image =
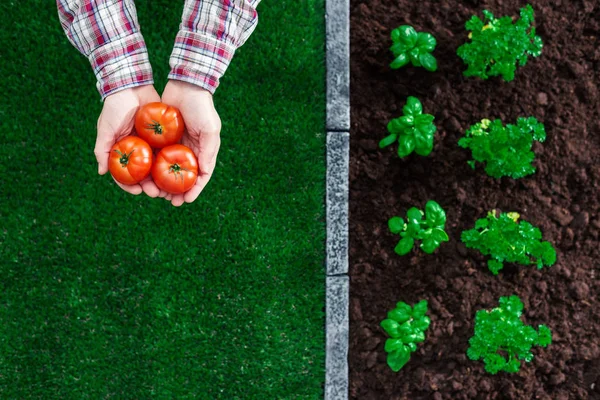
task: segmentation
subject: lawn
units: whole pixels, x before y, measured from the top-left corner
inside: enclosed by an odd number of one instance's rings
[[[38,0],[25,2],[7,1],[0,4],[0,90],[0,125],[3,135],[0,158],[0,394],[4,399],[168,399],[321,399],[324,376],[324,193],[325,189],[324,0],[264,2],[258,9],[260,22],[254,34],[237,53],[216,94],[215,103],[223,123],[221,148],[217,167],[209,186],[196,202],[176,209],[165,200],[129,195],[118,188],[109,176],[99,176],[93,152],[96,122],[102,107],[89,62],[71,46],[61,28],[54,2]],[[139,20],[150,52],[158,93],[162,93],[168,72],[168,60],[182,11],[183,1],[137,2]]]

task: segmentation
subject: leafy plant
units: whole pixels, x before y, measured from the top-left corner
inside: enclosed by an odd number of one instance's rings
[[[556,261],[556,251],[548,241],[541,241],[542,235],[540,230],[524,220],[519,222],[520,215],[514,212],[496,214],[496,210],[492,210],[485,218],[477,220],[474,229],[462,231],[461,239],[467,247],[476,249],[485,255],[493,257],[488,262],[488,268],[495,276],[504,267],[503,262],[512,262],[524,265],[536,264],[539,270],[544,266],[552,266]]]
[[[503,176],[509,176],[516,179],[526,176],[535,172],[535,168],[531,164],[534,159],[535,155],[531,149],[534,140],[544,142],[546,138],[545,126],[532,116],[528,118],[518,118],[516,126],[508,123],[505,127],[500,119],[492,121],[485,119],[469,128],[466,132],[465,137],[461,138],[458,143],[462,148],[470,148],[474,159],[468,162],[471,167],[475,169],[475,161],[486,163],[485,170],[487,174],[495,178],[499,178]]]
[[[393,217],[388,221],[388,225],[391,232],[395,234],[399,234],[402,238],[395,248],[395,252],[400,255],[405,255],[409,253],[415,244],[415,240],[421,240],[420,246],[425,253],[430,254],[444,242],[449,240],[448,236],[444,230],[446,221],[446,216],[445,212],[437,202],[431,200],[426,203],[425,213],[414,206],[407,211],[407,221],[399,217]]]
[[[517,65],[524,66],[527,62],[528,56],[537,57],[541,54],[543,44],[541,38],[536,35],[535,27],[530,26],[534,23],[534,11],[530,4],[520,10],[520,17],[514,24],[512,18],[507,16],[496,19],[490,11],[484,10],[484,21],[474,15],[465,25],[466,29],[470,31],[469,37],[472,42],[463,44],[458,48],[457,53],[464,61],[468,65],[468,69],[464,72],[464,76],[474,76],[486,79],[491,76],[501,75],[505,81],[513,81]]]
[[[398,155],[402,158],[407,156],[414,151],[421,156],[426,156],[430,154],[433,149],[434,134],[437,128],[433,123],[435,116],[428,114],[423,114],[422,103],[415,97],[409,96],[403,110],[404,116],[391,120],[386,127],[391,134],[380,141],[379,146],[383,148],[392,144],[398,140]]]
[[[418,32],[411,26],[407,25],[403,25],[391,31],[391,37],[393,44],[390,49],[393,53],[395,60],[389,65],[393,69],[398,69],[406,65],[410,62],[416,67],[422,67],[429,71],[437,71],[437,60],[431,53],[436,47],[436,40],[430,33]]]
[[[474,335],[469,341],[470,346],[467,351],[468,357],[472,360],[483,359],[486,371],[493,374],[503,371],[511,373],[518,372],[521,364],[520,360],[531,361],[534,357],[530,348],[535,345],[545,347],[551,343],[552,337],[551,331],[546,325],[539,325],[538,330],[524,324],[520,318],[523,309],[523,305],[518,296],[513,295],[509,297],[499,297],[500,306],[491,310],[479,310],[476,314]]]
[[[422,300],[412,307],[404,302],[398,302],[395,309],[388,312],[387,317],[381,323],[382,328],[392,337],[385,341],[385,350],[388,354],[387,359],[387,363],[394,372],[398,372],[410,359],[410,354],[417,350],[417,343],[422,343],[425,339],[425,330],[430,326],[430,319],[426,315],[428,309],[426,300]]]

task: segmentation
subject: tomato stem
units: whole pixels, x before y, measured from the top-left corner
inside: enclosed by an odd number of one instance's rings
[[[189,170],[180,166],[179,164],[173,164],[169,167],[169,171],[175,174],[176,180],[179,174],[180,176],[181,174],[182,182],[184,179],[182,173],[182,171],[186,171],[189,172]]]
[[[153,130],[155,134],[159,134],[159,135],[163,133],[163,126],[157,121],[153,120],[153,122],[151,123],[146,124],[146,129]]]
[[[119,150],[117,149],[113,150],[118,153],[120,156],[120,157],[119,161],[122,167],[126,167],[129,161],[129,159],[131,155],[134,151],[135,149],[130,152],[129,154],[125,153],[123,153]]]

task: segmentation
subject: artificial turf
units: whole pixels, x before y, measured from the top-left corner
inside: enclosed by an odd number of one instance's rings
[[[102,106],[88,60],[70,45],[59,24],[55,2],[42,0],[0,2],[0,128],[2,132],[0,159],[0,398],[5,399],[321,399],[324,374],[324,78],[324,1],[315,0],[263,2],[259,7],[259,25],[246,44],[238,50],[214,98],[223,123],[221,148],[214,176],[198,201],[175,209],[166,200],[130,195],[120,190],[108,176],[99,176],[93,152],[96,123]],[[155,0],[136,3],[141,27],[149,49],[158,93],[162,93],[168,72],[168,62],[184,1]]]

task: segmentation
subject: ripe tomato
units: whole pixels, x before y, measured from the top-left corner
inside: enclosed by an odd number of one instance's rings
[[[184,193],[193,187],[196,182],[198,174],[198,163],[195,154],[187,146],[176,144],[163,148],[157,155],[156,160],[152,167],[151,174],[155,183],[160,189],[172,194],[177,194]]]
[[[146,142],[138,137],[128,136],[115,144],[111,149],[109,157],[109,170],[114,178],[119,182],[125,185],[130,185],[138,183],[147,177],[150,172],[153,160],[152,148]]]
[[[184,123],[180,111],[176,108],[172,107],[160,102],[152,102],[141,107],[136,114],[135,121],[135,128],[140,138],[144,139],[152,148],[161,148],[178,143],[182,136],[184,131]]]

